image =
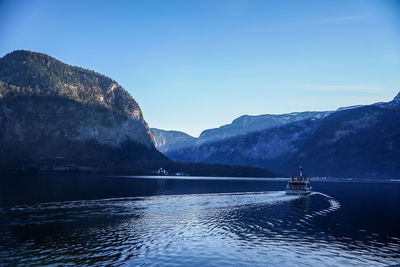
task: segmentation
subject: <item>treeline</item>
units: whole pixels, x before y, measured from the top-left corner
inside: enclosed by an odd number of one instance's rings
[[[67,140],[55,140],[42,138],[35,144],[23,142],[9,143],[2,147],[3,153],[0,154],[0,171],[44,172],[62,171],[87,172],[134,175],[153,175],[157,169],[162,168],[168,171],[171,176],[178,173],[194,176],[237,177],[275,177],[275,174],[265,169],[245,166],[233,166],[217,164],[193,163],[186,163],[174,162],[170,160],[154,148],[150,148],[132,141],[127,141],[118,147],[113,147],[101,144],[95,140],[87,140],[82,142]],[[35,152],[39,144],[41,148],[40,154]]]
[[[267,169],[254,167],[242,166],[238,166],[217,164],[195,163],[183,163],[175,162],[177,168],[185,173],[189,174],[192,176],[199,176],[232,177],[276,177],[276,175]]]

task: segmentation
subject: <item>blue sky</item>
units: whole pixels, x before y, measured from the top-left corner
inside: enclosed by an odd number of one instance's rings
[[[235,0],[185,1],[153,0],[133,1],[15,1],[0,0],[0,56],[17,49],[25,49],[46,53],[64,62],[98,71],[114,79],[130,92],[140,105],[146,120],[151,127],[180,130],[196,136],[203,130],[229,123],[236,117],[245,114],[281,113],[310,110],[329,110],[344,106],[391,100],[400,90],[400,5],[398,1],[322,1],[267,1]]]

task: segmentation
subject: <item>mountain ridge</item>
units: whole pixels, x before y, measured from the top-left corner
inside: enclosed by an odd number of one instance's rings
[[[18,50],[8,54],[0,59],[0,81],[2,82],[0,90],[0,99],[14,96],[24,96],[59,97],[72,100],[87,105],[91,105],[104,108],[120,117],[122,121],[121,126],[114,129],[121,138],[113,139],[108,137],[110,127],[102,127],[103,125],[99,122],[97,129],[93,131],[88,127],[83,127],[81,131],[83,138],[94,138],[103,143],[110,143],[117,145],[125,140],[124,136],[144,144],[149,147],[153,146],[155,139],[150,129],[144,119],[140,108],[136,101],[130,95],[130,94],[113,80],[103,75],[93,71],[65,64],[60,61],[45,54],[22,50]],[[104,139],[101,135],[105,135]]]
[[[154,134],[155,138],[155,145],[159,150],[160,151],[164,153],[168,152],[171,148],[176,149],[186,147],[190,145],[194,142],[195,142],[196,138],[189,135],[185,133],[180,131],[168,130],[164,130],[155,128],[151,128]]]
[[[170,160],[155,149],[153,134],[145,121],[139,106],[132,96],[114,80],[96,72],[69,65],[45,54],[19,49],[0,58],[0,143],[2,147],[0,154],[0,169],[40,170],[123,170],[143,173],[165,164],[170,164]]]
[[[161,152],[165,153],[191,146],[199,146],[203,144],[210,143],[221,140],[227,139],[238,136],[249,134],[289,123],[304,120],[309,118],[312,119],[317,119],[329,115],[332,111],[307,111],[305,112],[294,112],[282,114],[273,114],[251,115],[243,115],[233,120],[231,124],[223,125],[219,127],[205,130],[196,138],[188,140],[182,143],[177,142],[169,143],[167,139],[165,144],[159,143],[155,145]],[[171,134],[176,133],[180,135],[187,133],[173,131],[169,131]],[[155,132],[156,138],[162,138],[159,136],[160,132]],[[170,136],[170,140],[175,138]]]
[[[312,173],[319,176],[348,177],[367,177],[371,178],[382,177],[396,178],[400,177],[400,170],[395,159],[400,157],[400,131],[400,118],[396,115],[400,106],[400,93],[392,101],[348,108],[342,108],[330,113],[326,116],[297,121],[243,135],[235,136],[230,138],[188,147],[184,149],[166,152],[170,158],[181,161],[229,164],[237,164],[267,168],[279,173],[289,175],[297,170],[299,164],[303,165]],[[371,147],[371,151],[365,151],[363,147]],[[380,159],[376,161],[372,160],[379,155]]]

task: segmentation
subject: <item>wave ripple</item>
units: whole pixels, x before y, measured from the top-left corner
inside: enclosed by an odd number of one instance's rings
[[[365,232],[358,233],[358,238],[350,238],[340,234],[340,226],[326,224],[341,207],[340,202],[331,196],[316,192],[309,196],[286,195],[283,191],[273,192],[176,195],[46,203],[31,205],[23,205],[4,208],[0,209],[0,235],[4,237],[0,242],[0,264],[39,265],[59,264],[64,265],[173,265],[192,266],[197,265],[208,266],[233,265],[252,266],[256,265],[293,266],[306,266],[310,265],[331,266],[362,265],[367,266],[387,265],[398,262],[398,252],[400,248],[400,239],[391,239],[384,242],[375,233]]]

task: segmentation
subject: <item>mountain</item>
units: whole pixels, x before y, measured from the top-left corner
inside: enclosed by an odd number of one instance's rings
[[[297,151],[298,147],[307,139],[311,132],[315,130],[318,125],[320,119],[308,119],[300,121],[286,124],[280,126],[230,138],[193,146],[178,150],[170,151],[166,153],[171,159],[184,162],[201,162],[253,166],[279,170],[279,168],[292,153]]]
[[[400,178],[400,165],[397,161],[400,156],[400,94],[388,103],[379,103],[367,106],[355,106],[348,108],[341,108],[334,112],[330,112],[324,116],[314,117],[279,125],[259,131],[201,144],[166,153],[171,159],[189,162],[202,162],[254,166],[267,168],[282,174],[290,174],[295,172],[301,163],[309,173],[316,176],[379,178]]]
[[[217,164],[198,164],[173,162],[155,148],[155,143],[159,144],[171,139],[171,133],[154,130],[157,134],[162,132],[164,139],[156,138],[144,119],[140,107],[130,94],[115,81],[103,75],[93,71],[65,64],[45,54],[20,50],[8,54],[0,59],[0,171],[87,171],[138,174],[149,174],[160,168],[168,170],[170,174],[177,173],[210,176],[235,176],[274,177],[273,173],[265,169],[245,166],[229,166]],[[182,133],[177,140],[189,140],[192,138]]]
[[[151,128],[154,134],[155,138],[155,145],[161,153],[166,153],[170,150],[174,150],[179,149],[192,145],[195,141],[197,139],[183,132],[177,131],[171,131],[163,130],[155,128]]]
[[[294,154],[288,159],[284,166],[285,168],[293,170],[295,165],[301,162],[304,166],[309,166],[314,175],[324,176],[324,174],[339,177],[400,178],[400,172],[400,94],[391,101],[377,105],[365,106],[358,108],[334,113],[322,121],[316,130],[310,135],[308,139],[299,149],[300,153]]]
[[[324,117],[331,113],[328,111],[321,112],[296,112],[285,114],[281,114],[277,115],[273,114],[268,114],[253,116],[248,115],[244,115],[233,120],[231,124],[224,125],[218,128],[210,129],[203,131],[199,136],[197,144],[207,143],[219,140],[227,139],[236,136],[243,135],[254,132],[271,128],[280,126],[294,122],[312,118],[317,119]]]
[[[169,160],[154,148],[154,136],[144,119],[139,106],[126,90],[113,80],[96,72],[65,64],[47,55],[28,51],[15,51],[0,58],[0,143],[2,148],[0,152],[0,164],[2,169],[15,167],[24,168],[98,168],[111,169],[115,168],[132,169],[141,169],[152,162],[168,162]]]
[[[319,112],[296,112],[285,114],[267,114],[254,116],[248,115],[244,115],[233,120],[231,124],[224,125],[218,128],[208,129],[203,131],[197,139],[184,133],[177,131],[168,131],[157,129],[152,129],[156,139],[156,146],[158,150],[165,154],[168,153],[172,153],[173,151],[180,150],[194,146],[199,146],[208,143],[212,143],[217,141],[231,138],[236,136],[240,136],[259,131],[264,130],[291,123],[308,119],[319,119],[328,116],[332,111],[323,111]]]

